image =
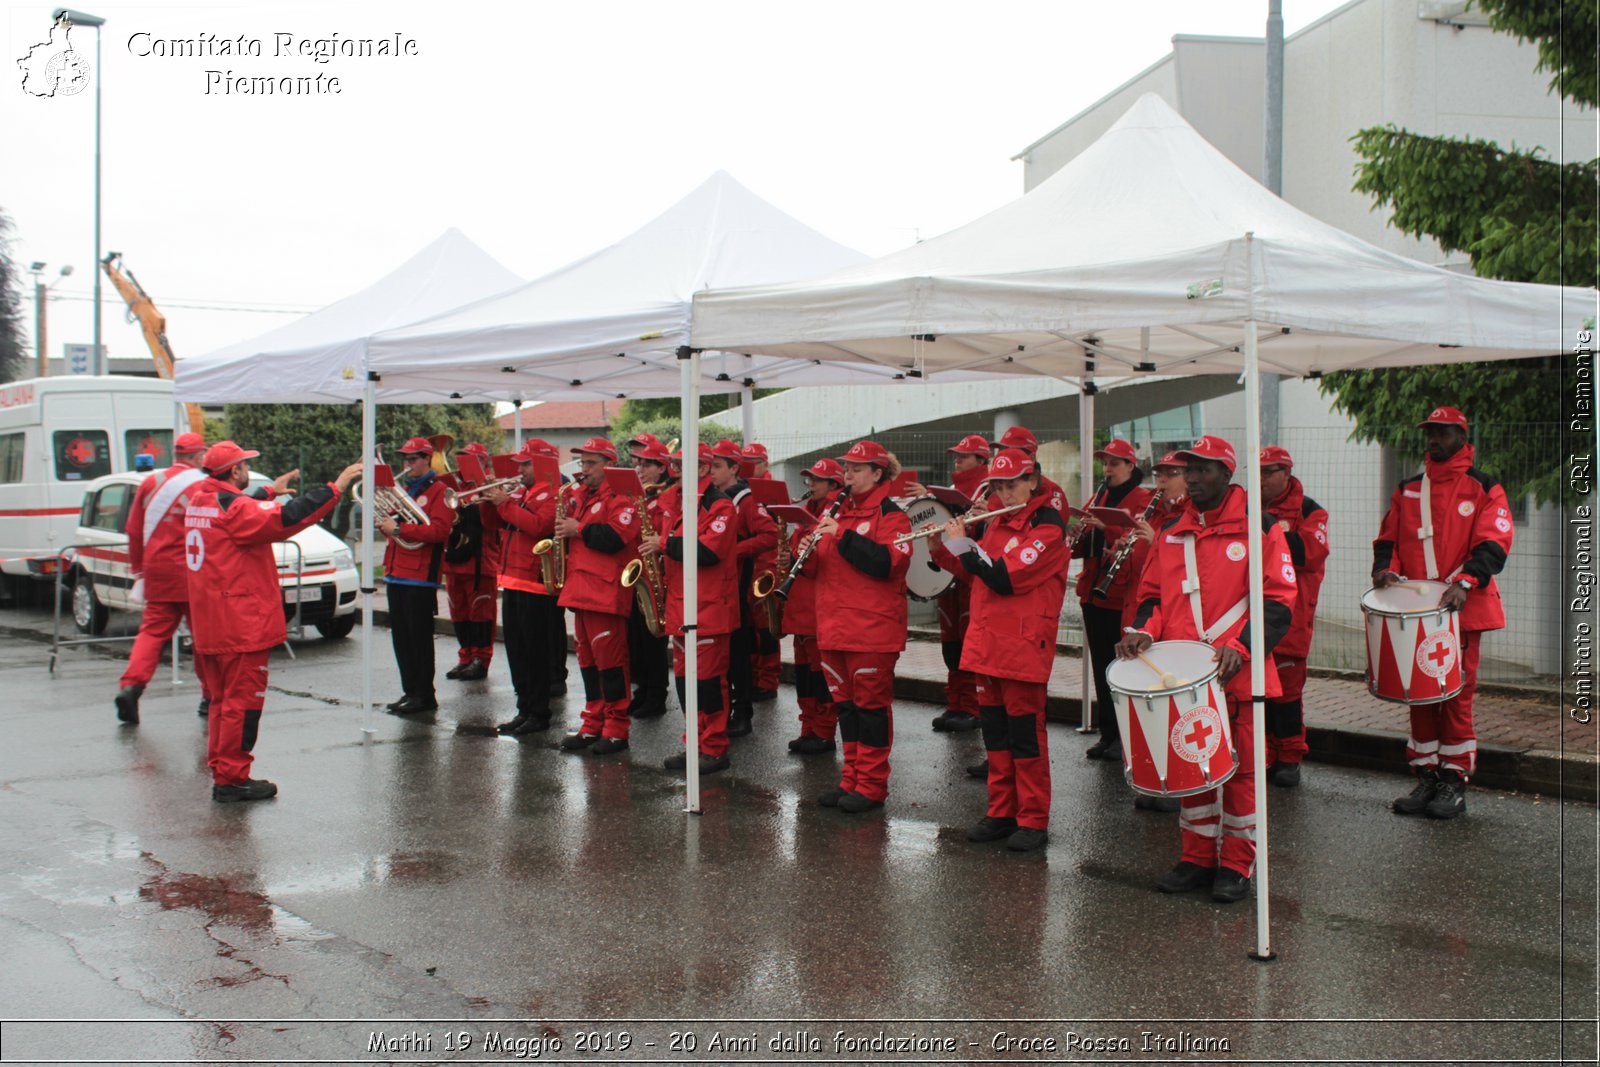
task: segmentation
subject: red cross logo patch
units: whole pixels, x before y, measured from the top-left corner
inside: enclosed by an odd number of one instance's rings
[[[205,555],[205,547],[203,537],[198,529],[189,529],[185,538],[185,554],[186,564],[191,571],[198,572],[202,567]]]

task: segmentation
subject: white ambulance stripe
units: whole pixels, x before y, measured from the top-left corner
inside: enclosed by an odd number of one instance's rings
[[[1455,745],[1438,745],[1437,750],[1440,755],[1459,755],[1471,752],[1475,752],[1477,749],[1476,741],[1475,740]]]

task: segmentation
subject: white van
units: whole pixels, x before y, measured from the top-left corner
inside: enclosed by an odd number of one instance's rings
[[[52,577],[59,552],[74,543],[86,484],[103,475],[133,470],[138,453],[153,454],[156,468],[170,466],[175,427],[181,415],[170,381],[122,376],[62,376],[11,382],[0,387],[0,571],[9,576]]]

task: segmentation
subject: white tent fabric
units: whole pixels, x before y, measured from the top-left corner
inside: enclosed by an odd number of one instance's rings
[[[861,263],[864,256],[820,234],[768,204],[724,172],[718,172],[663,214],[613,245],[514,290],[433,318],[378,334],[370,343],[371,364],[386,384],[452,394],[518,399],[677,395],[680,384],[677,349],[689,342],[690,298],[705,288],[784,282]],[[872,368],[817,365],[813,360],[748,359],[736,353],[714,353],[702,358],[702,387],[707,391],[734,392],[747,383],[758,387],[905,381],[906,375]]]
[[[190,402],[337,403],[361,400],[365,384],[368,336],[380,330],[408,323],[511,288],[522,281],[453,227],[373,285],[268,333],[209,354],[177,361],[175,391],[177,399]],[[434,401],[438,396],[387,391],[381,397],[391,403]]]
[[[1594,305],[1593,291],[1480,279],[1416,262],[1380,249],[1312,218],[1275,196],[1231,163],[1157,96],[1144,95],[1104,136],[1027,195],[957,230],[881,259],[805,281],[700,294],[694,299],[693,344],[796,359],[871,361],[894,371],[946,372],[955,369],[1077,378],[1093,363],[1097,377],[1144,373],[1238,373],[1244,321],[1259,323],[1262,368],[1296,375],[1350,368],[1470,361],[1565,351]]]

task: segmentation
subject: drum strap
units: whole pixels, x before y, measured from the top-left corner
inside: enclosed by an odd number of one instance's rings
[[[1241,598],[1208,628],[1205,625],[1200,590],[1194,534],[1187,534],[1182,537],[1184,547],[1185,577],[1182,589],[1188,596],[1196,633],[1207,643],[1214,643],[1216,639],[1234,625],[1248,610],[1248,596]]]
[[[1431,501],[1431,488],[1426,468],[1421,478],[1420,513],[1420,524],[1416,536],[1422,540],[1426,573],[1425,577],[1429,580],[1439,580],[1439,575],[1434,548],[1434,532]]]

